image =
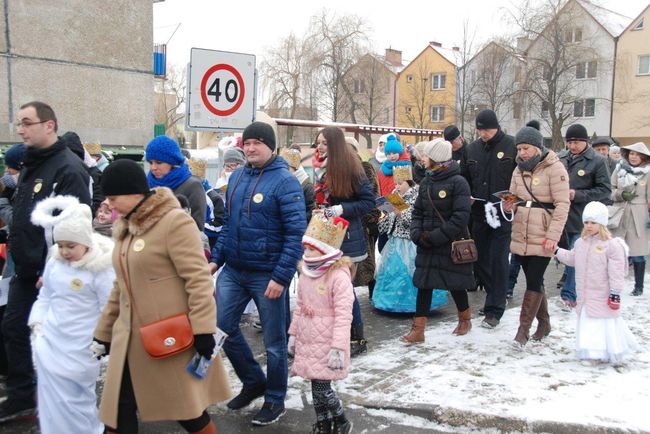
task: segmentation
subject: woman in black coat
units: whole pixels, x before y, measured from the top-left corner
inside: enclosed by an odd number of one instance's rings
[[[471,313],[466,289],[474,286],[474,282],[471,264],[453,264],[451,257],[451,243],[468,235],[467,226],[470,215],[470,191],[468,183],[460,174],[460,167],[456,161],[452,160],[452,148],[450,143],[442,139],[436,139],[422,147],[422,161],[427,170],[424,178],[421,182],[418,196],[413,208],[410,232],[412,241],[417,245],[416,266],[413,281],[418,290],[415,315],[410,333],[400,339],[409,344],[424,342],[424,330],[431,301],[433,289],[445,289],[450,292],[458,310],[459,322],[453,333],[457,335],[465,335],[471,328]]]

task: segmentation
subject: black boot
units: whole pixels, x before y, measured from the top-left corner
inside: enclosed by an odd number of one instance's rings
[[[370,301],[372,301],[373,293],[374,293],[374,289],[376,282],[376,280],[372,279],[368,284],[368,296]]]
[[[352,422],[347,419],[343,414],[342,416],[334,417],[332,429],[332,434],[349,434],[352,429]]]
[[[363,324],[357,325],[352,325],[351,330],[350,354],[352,358],[368,350],[367,349],[367,342],[364,337]]]
[[[646,262],[633,262],[635,282],[634,291],[630,294],[634,296],[639,296],[643,294],[645,268]]]

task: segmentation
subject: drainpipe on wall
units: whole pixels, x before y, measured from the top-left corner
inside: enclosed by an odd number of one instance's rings
[[[392,126],[395,127],[396,125],[396,121],[397,105],[396,107],[397,101],[397,97],[396,99],[397,93],[397,85],[400,74],[401,73],[397,73],[395,79],[394,83],[393,102],[393,119]]]
[[[11,56],[11,46],[10,33],[9,20],[8,3],[9,2],[5,1],[3,10],[5,26],[5,36],[7,47],[7,76],[8,98],[8,122],[11,126],[14,108],[13,110],[12,79]]]
[[[610,115],[610,119],[609,136],[613,138],[612,136],[613,124],[614,102],[615,87],[616,67],[617,48],[618,46],[619,37],[615,37],[614,40],[615,45],[614,50],[613,74],[612,83],[611,100]]]

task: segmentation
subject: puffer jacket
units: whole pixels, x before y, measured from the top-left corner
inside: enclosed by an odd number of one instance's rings
[[[611,185],[609,171],[606,158],[595,152],[593,148],[588,146],[585,151],[578,155],[573,155],[568,149],[559,153],[558,157],[568,172],[570,188],[575,190],[575,196],[571,203],[570,210],[565,231],[569,234],[579,234],[583,227],[581,218],[585,206],[592,201],[600,201],[604,203],[608,201],[611,193]]]
[[[555,257],[566,265],[575,267],[577,298],[577,310],[579,315],[583,308],[587,309],[587,313],[590,317],[599,318],[611,318],[619,316],[620,310],[609,309],[608,302],[609,294],[611,289],[622,291],[624,287],[624,279],[627,268],[627,247],[622,239],[616,238],[604,241],[597,236],[592,236],[585,238],[578,238],[572,250],[559,249]]]
[[[289,284],[294,276],[297,264],[302,255],[301,240],[306,228],[305,205],[302,189],[296,177],[289,172],[287,163],[281,158],[273,157],[264,167],[258,168],[248,165],[238,169],[231,175],[226,193],[226,206],[225,221],[216,245],[216,262],[220,267],[225,263],[238,270],[264,271],[272,272],[272,280],[285,286]]]
[[[321,277],[313,278],[301,273],[298,285],[297,304],[288,334],[296,337],[295,354],[291,373],[307,379],[330,380],[338,380],[346,377],[350,369],[350,328],[352,320],[352,306],[354,298],[350,272],[351,261],[344,258],[332,265],[331,269]],[[332,348],[343,350],[345,354],[345,361],[343,370],[331,370],[327,366],[329,352]]]
[[[560,240],[570,207],[568,174],[554,151],[549,150],[545,158],[539,162],[532,172],[522,172],[518,166],[513,173],[509,190],[525,201],[535,201],[528,191],[529,188],[537,200],[545,204],[552,204],[555,208],[549,209],[550,213],[543,208],[526,207],[526,204],[519,204],[516,209],[512,226],[511,253],[523,256],[541,256],[552,257],[553,253],[545,252],[542,246],[542,242],[546,239],[558,242]]]

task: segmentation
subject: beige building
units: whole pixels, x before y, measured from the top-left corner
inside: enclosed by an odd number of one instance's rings
[[[0,77],[0,143],[12,143],[21,141],[13,126],[20,105],[33,100],[39,100],[50,104],[58,116],[60,133],[70,130],[76,131],[83,140],[98,141],[105,145],[142,147],[153,137],[154,117],[152,60],[153,56],[153,1],[106,0],[52,0],[46,1],[0,0]]]
[[[624,145],[642,141],[650,146],[650,110],[648,110],[648,101],[650,101],[650,4],[640,15],[636,17],[619,37],[617,46],[615,71],[612,125],[612,136]]]

